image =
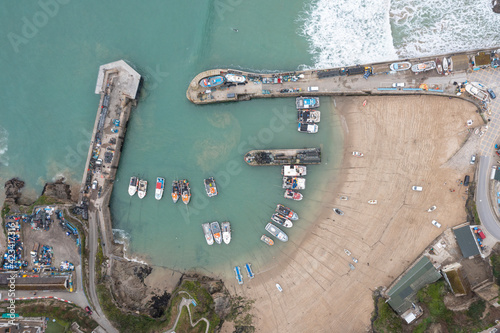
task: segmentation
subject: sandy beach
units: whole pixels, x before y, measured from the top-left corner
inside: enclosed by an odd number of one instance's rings
[[[414,97],[370,97],[364,107],[362,97],[342,97],[335,100],[337,114],[344,132],[344,153],[340,168],[330,180],[328,186],[336,190],[323,196],[319,219],[308,229],[308,234],[291,255],[274,262],[271,269],[256,275],[255,279],[241,286],[232,286],[235,281],[226,281],[230,290],[254,300],[254,324],[258,332],[364,332],[370,328],[370,319],[373,308],[372,291],[381,286],[387,286],[413,262],[431,241],[447,228],[464,222],[466,217],[464,208],[466,193],[459,180],[463,178],[465,169],[473,177],[473,170],[469,163],[470,156],[453,168],[444,165],[461,147],[469,134],[468,129],[484,124],[473,105],[457,99],[412,96]],[[341,217],[332,211],[333,206],[340,208],[345,214]],[[355,264],[343,249],[348,249],[359,262]],[[443,224],[440,230],[431,224],[433,218]],[[422,192],[411,191],[413,185],[423,186]],[[438,206],[431,217],[427,209],[434,205]],[[364,157],[353,157],[352,151],[362,152]],[[276,289],[276,282],[283,286],[282,294]],[[465,122],[473,119],[473,126],[468,128]],[[231,332],[229,325],[223,327],[223,332]],[[369,200],[378,200],[376,205],[367,204]],[[348,196],[348,201],[340,200],[341,195]],[[354,271],[349,268],[350,262],[356,266]]]

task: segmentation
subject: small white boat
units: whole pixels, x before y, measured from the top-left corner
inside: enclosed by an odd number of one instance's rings
[[[484,101],[488,100],[489,96],[487,92],[486,91],[484,86],[478,82],[470,82],[465,85],[465,90],[472,96],[482,101]]]
[[[342,200],[347,201],[348,199],[348,197],[346,196],[340,196],[340,200]]]
[[[418,73],[431,70],[436,68],[436,63],[433,61],[429,61],[427,62],[421,63],[413,65],[411,68],[412,71],[416,73]]]
[[[344,248],[344,252],[349,256],[351,255],[351,252],[349,250],[345,249]]]
[[[155,197],[156,200],[160,200],[162,198],[164,190],[165,180],[164,178],[158,177],[156,182]]]
[[[435,205],[431,207],[428,209],[428,212],[430,212],[434,211],[437,207]]]
[[[289,177],[304,176],[307,174],[307,168],[306,166],[298,165],[284,165],[282,168],[282,175],[285,176]]]
[[[298,131],[302,133],[306,133],[313,134],[318,132],[318,125],[314,123],[300,123],[299,121],[298,126]]]
[[[353,156],[358,157],[363,157],[364,155],[365,154],[355,151],[351,154],[353,154]]]
[[[337,208],[333,208],[333,211],[337,214],[341,216],[344,215],[344,212],[341,210]]]
[[[226,81],[229,82],[239,83],[243,83],[246,81],[246,77],[242,75],[230,74],[226,74],[225,77]]]
[[[299,201],[303,199],[303,195],[301,193],[288,189],[287,189],[284,194],[284,197],[288,199],[293,199],[291,200]]]
[[[277,289],[281,292],[283,292],[283,290],[281,286],[279,285],[281,284],[276,283],[276,285]]]
[[[265,228],[266,232],[267,230],[272,235],[281,241],[284,242],[288,241],[288,237],[282,230],[270,223],[268,223]]]
[[[223,241],[225,244],[229,244],[231,240],[231,233],[230,222],[225,221],[227,222],[221,222],[222,234]]]
[[[358,263],[358,259],[354,258],[353,256],[352,259],[354,263]]]
[[[138,197],[141,199],[143,199],[145,196],[147,192],[147,186],[148,182],[146,180],[142,180],[142,178],[139,182],[138,191]]]
[[[274,245],[274,241],[269,237],[265,235],[262,235],[261,237],[261,241],[262,241],[268,245],[270,246]]]
[[[448,75],[448,61],[446,57],[443,57],[442,63],[443,69],[443,73],[444,75]]]
[[[377,203],[377,200],[369,200],[368,203],[374,205],[378,204]]]
[[[135,194],[137,191],[139,183],[139,179],[137,177],[133,176],[134,177],[131,177],[128,190],[129,195],[131,196],[135,195]]]
[[[391,71],[402,71],[409,70],[411,67],[411,63],[409,62],[399,62],[397,63],[392,63],[390,66]]]
[[[205,237],[206,240],[208,245],[212,245],[214,242],[214,241],[211,229],[209,223],[203,223],[202,226]]]

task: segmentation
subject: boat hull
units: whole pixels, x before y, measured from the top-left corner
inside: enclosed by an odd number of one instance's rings
[[[217,244],[221,244],[222,242],[222,238],[220,226],[218,222],[216,221],[211,223],[210,224],[210,228],[212,232],[214,239]]]
[[[411,67],[411,63],[407,62],[397,62],[399,63],[394,63],[390,65],[391,72],[392,71],[405,71],[410,69]]]
[[[267,231],[273,236],[279,240],[283,242],[287,242],[288,241],[288,237],[282,230],[270,223],[268,223],[265,228],[266,232]]]
[[[230,223],[228,222],[224,222],[221,224],[222,230],[222,235],[223,241],[225,244],[229,244],[231,240],[231,232]]]
[[[209,223],[205,223],[201,225],[204,233],[205,239],[208,245],[213,245],[214,242],[213,237],[211,230],[210,225]]]

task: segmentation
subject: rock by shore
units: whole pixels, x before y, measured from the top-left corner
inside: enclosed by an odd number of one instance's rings
[[[72,200],[71,199],[71,189],[70,185],[64,183],[64,178],[61,178],[52,183],[46,183],[42,192],[42,196],[43,195],[55,198],[59,200],[68,201]]]
[[[18,204],[18,202],[21,197],[21,190],[24,186],[25,185],[24,181],[21,180],[17,178],[12,178],[6,182],[4,186],[6,198],[5,201],[6,204]]]
[[[500,14],[500,0],[493,0],[492,3],[492,8],[493,12],[498,13]]]

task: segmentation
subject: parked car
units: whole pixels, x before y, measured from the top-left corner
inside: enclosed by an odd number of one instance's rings
[[[471,165],[475,164],[476,158],[475,154],[474,156],[473,154],[471,157],[470,163]]]
[[[412,186],[412,190],[417,191],[421,191],[424,189],[420,186]]]
[[[92,311],[90,307],[88,306],[86,306],[85,311],[89,314],[87,315],[92,315],[93,312]]]
[[[435,220],[431,220],[433,221],[431,223],[438,228],[442,227],[441,226],[441,224]]]
[[[97,180],[94,180],[92,183],[92,189],[96,189],[98,184]]]
[[[496,96],[492,89],[490,88],[488,89],[487,90],[487,91],[492,99],[495,99],[496,97]]]
[[[464,186],[468,186],[469,185],[470,177],[469,175],[466,175],[464,179],[464,183],[463,184]]]

